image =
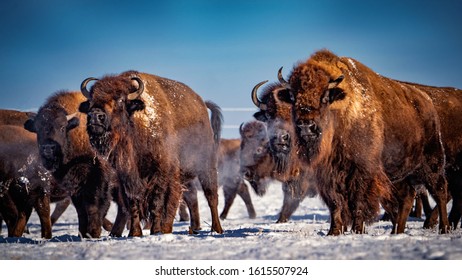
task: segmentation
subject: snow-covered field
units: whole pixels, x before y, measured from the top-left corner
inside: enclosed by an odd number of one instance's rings
[[[73,207],[68,208],[53,229],[53,239],[45,240],[40,238],[40,224],[34,212],[29,222],[30,233],[21,238],[5,238],[7,230],[4,224],[0,241],[0,260],[170,260],[348,260],[425,260],[429,259],[462,260],[462,231],[458,229],[449,234],[443,235],[437,234],[435,230],[422,230],[423,220],[409,219],[405,233],[400,235],[390,235],[391,226],[389,222],[379,221],[367,227],[368,233],[361,235],[348,233],[339,237],[326,236],[329,226],[329,217],[327,209],[318,198],[309,198],[304,200],[289,222],[285,224],[275,224],[282,202],[282,192],[279,184],[271,186],[265,197],[258,197],[251,192],[257,215],[257,219],[249,219],[243,201],[237,196],[227,219],[222,222],[225,234],[210,233],[210,214],[203,194],[199,191],[202,231],[197,235],[189,235],[187,222],[175,222],[173,234],[158,235],[150,236],[146,229],[144,238],[110,238],[104,230],[101,239],[82,239],[77,236],[78,223],[76,213]],[[220,213],[223,206],[223,195],[220,187]],[[115,210],[112,206],[108,217],[115,217]]]

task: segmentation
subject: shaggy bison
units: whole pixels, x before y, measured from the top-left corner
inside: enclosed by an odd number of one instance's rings
[[[211,129],[218,123],[214,121],[217,112],[212,110],[212,126],[205,102],[189,87],[179,82],[149,74],[129,71],[119,75],[106,76],[101,79],[89,78],[82,82],[81,89],[88,100],[81,104],[80,111],[87,114],[87,130],[91,144],[99,154],[106,158],[114,168],[121,183],[122,190],[131,218],[129,236],[142,236],[140,221],[149,217],[152,221],[151,234],[172,232],[174,218],[179,205],[184,185],[194,178],[198,177],[211,210],[212,222],[212,230],[219,233],[223,232],[218,215],[217,172],[217,152],[219,135]],[[89,91],[86,86],[90,80],[97,80]]]
[[[40,218],[42,238],[51,238],[52,234],[51,228],[50,211],[50,202],[52,195],[55,200],[57,195],[51,191],[54,191],[53,180],[50,180],[50,174],[41,166],[36,145],[36,139],[35,135],[16,125],[0,125],[0,213],[7,225],[9,237],[21,237],[25,230],[27,222],[34,208]],[[61,199],[65,197],[62,193]]]
[[[297,133],[300,158],[313,168],[319,193],[329,208],[331,215],[330,235],[338,235],[345,231],[347,225],[352,225],[352,231],[359,233],[364,232],[364,224],[374,220],[379,210],[380,202],[391,215],[395,233],[403,232],[415,192],[413,185],[420,183],[425,184],[438,206],[441,232],[446,233],[449,227],[446,206],[447,183],[444,174],[445,158],[440,131],[440,124],[436,110],[426,92],[413,86],[381,76],[354,59],[339,57],[327,50],[322,50],[314,54],[306,61],[295,66],[286,87],[290,90],[290,96],[284,99],[293,104],[293,114]]]
[[[105,161],[98,157],[92,149],[86,131],[86,116],[78,112],[79,105],[86,99],[80,92],[73,92],[61,91],[49,97],[39,110],[36,116],[29,119],[24,125],[26,129],[37,134],[37,145],[42,165],[50,172],[61,190],[70,196],[77,211],[79,223],[79,234],[84,237],[100,237],[104,219],[113,197],[117,200],[118,196],[118,184],[113,170]],[[119,206],[116,222],[110,234],[117,236],[121,235],[127,219],[123,209]]]
[[[298,207],[300,203],[307,195],[311,197],[315,196],[316,192],[313,187],[309,177],[305,176],[306,173],[295,168],[292,162],[288,162],[290,168],[280,171],[278,168],[278,162],[270,148],[266,123],[256,120],[244,124],[240,126],[241,142],[241,171],[244,177],[251,185],[259,196],[265,195],[268,184],[273,180],[281,181],[284,195],[283,204],[277,222],[282,223],[287,222],[290,217]]]

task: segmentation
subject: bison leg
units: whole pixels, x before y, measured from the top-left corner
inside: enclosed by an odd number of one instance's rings
[[[198,202],[197,193],[197,189],[194,181],[193,181],[186,184],[187,190],[183,193],[183,197],[189,210],[190,215],[190,219],[191,229],[193,232],[201,229],[200,223],[200,219]]]
[[[298,207],[300,203],[301,199],[295,195],[294,187],[297,187],[288,185],[288,183],[284,183],[282,187],[283,189],[284,196],[283,200],[283,204],[277,223],[286,223]]]
[[[140,211],[139,206],[135,203],[133,203],[130,208],[130,224],[129,237],[139,237],[143,235],[142,232],[140,217]]]
[[[161,233],[173,233],[173,225],[176,214],[177,209],[178,209],[182,194],[182,186],[174,181],[171,181],[169,185],[165,194],[164,202],[163,213],[161,221]],[[191,215],[191,223],[196,222],[193,218]],[[195,210],[189,209],[193,212]]]
[[[430,193],[436,202],[436,206],[438,210],[439,223],[439,227],[440,233],[445,234],[443,233],[448,233],[449,229],[449,223],[446,205],[448,201],[447,187],[447,183],[445,178],[441,175],[439,175],[436,184],[431,184],[431,182],[427,185]]]
[[[332,235],[336,236],[344,233],[344,228],[341,216],[341,209],[338,207],[330,207],[330,218],[331,220],[330,227],[329,231],[327,235]]]
[[[227,216],[237,194],[238,190],[238,186],[233,182],[232,184],[224,184],[223,187],[224,198],[225,200],[225,204],[221,214],[220,213],[220,217],[223,221]]]
[[[101,212],[102,212],[98,207],[97,205],[93,204],[88,205],[87,203],[85,210],[87,214],[88,219],[87,230],[87,234],[92,238],[98,238],[102,235],[101,234],[103,223],[103,218],[104,218]]]
[[[35,204],[35,209],[39,217],[41,225],[41,230],[42,238],[50,239],[52,236],[52,224],[50,216],[50,198],[48,195],[44,195],[39,198]]]
[[[223,233],[223,229],[222,229],[218,213],[218,192],[217,173],[215,168],[211,170],[215,172],[211,172],[208,174],[200,174],[198,177],[204,191],[204,194],[208,203],[211,212],[212,222],[212,230],[218,233]]]
[[[179,212],[180,221],[185,222],[185,221],[189,221],[190,219],[188,211],[186,210],[187,208],[187,206],[185,202],[183,200],[181,203],[180,201]]]
[[[13,233],[13,237],[21,237],[24,233],[28,219],[30,216],[32,211],[32,207],[28,206],[26,206],[22,211],[18,211],[18,218],[14,227]]]
[[[406,223],[409,215],[411,211],[413,202],[415,197],[415,191],[414,187],[410,185],[407,182],[403,181],[396,184],[399,194],[399,199],[398,197],[399,203],[397,216],[396,223],[392,231],[393,234],[397,234],[404,233]]]
[[[87,236],[88,220],[88,216],[86,212],[84,204],[80,196],[72,196],[72,201],[74,205],[77,212],[78,217],[79,229],[79,235],[84,238],[89,237]]]
[[[116,218],[110,232],[110,236],[115,237],[121,237],[124,230],[124,228],[127,223],[129,219],[129,214],[125,206],[118,203],[117,207],[117,213]]]
[[[66,197],[65,199],[56,203],[55,208],[52,214],[51,215],[51,222],[53,226],[59,218],[64,212],[67,209],[71,202],[71,198],[70,197]]]
[[[0,210],[2,210],[2,216],[7,226],[8,232],[8,237],[14,237],[13,233],[18,219],[18,211],[16,206],[12,200],[8,193],[4,195],[4,196],[0,198]]]
[[[242,180],[238,188],[238,194],[243,200],[246,206],[248,214],[250,219],[254,219],[256,216],[256,212],[253,205],[248,187]]]

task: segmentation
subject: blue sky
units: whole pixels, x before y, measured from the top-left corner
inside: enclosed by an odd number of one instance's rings
[[[223,132],[224,137],[238,137],[237,126],[242,122],[252,119],[253,105],[250,98],[250,92],[254,85],[263,80],[276,80],[277,68],[284,66],[286,75],[295,63],[304,60],[317,50],[327,48],[339,55],[356,58],[380,74],[397,79],[438,86],[462,87],[461,71],[462,53],[462,2],[454,0],[430,1],[345,1],[337,0],[317,1],[273,0],[223,1],[121,1],[5,0],[0,3],[0,75],[2,108],[26,110],[37,109],[49,95],[59,90],[78,90],[82,80],[90,76],[100,77],[107,74],[115,74],[128,70],[138,70],[181,81],[189,85],[205,99],[214,101],[224,109],[226,127]],[[250,108],[246,111],[234,111],[230,108]]]

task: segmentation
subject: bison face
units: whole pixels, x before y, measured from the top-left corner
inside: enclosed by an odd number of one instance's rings
[[[293,146],[293,142],[295,135],[293,125],[291,120],[287,121],[278,118],[276,119],[270,119],[268,122],[268,135],[270,139],[269,144],[272,155],[276,165],[276,170],[279,174],[285,172],[287,168],[290,161],[291,153]]]
[[[241,125],[240,130],[241,136],[240,159],[240,172],[245,180],[247,180],[258,195],[263,195],[266,191],[265,184],[261,184],[261,181],[266,177],[270,176],[273,168],[271,155],[269,149],[269,141],[267,135],[266,125],[259,121],[249,122],[246,126]]]
[[[293,88],[295,98],[295,102],[293,110],[296,132],[299,142],[302,154],[305,160],[310,161],[319,151],[323,130],[328,128],[334,120],[329,109],[329,105],[336,101],[344,98],[344,92],[336,86],[344,79],[341,75],[337,80],[328,82],[324,84],[321,82],[313,84],[297,80],[297,77],[292,77],[291,80],[294,85]],[[316,78],[309,81],[316,81]]]
[[[123,133],[131,123],[129,119],[135,111],[144,109],[145,106],[142,100],[138,99],[144,90],[144,84],[140,78],[136,77],[131,78],[120,76],[108,77],[101,80],[93,78],[89,78],[83,81],[81,85],[81,92],[89,99],[80,105],[79,111],[87,114],[87,130],[90,140],[91,145],[101,154],[106,155],[113,145],[116,138],[118,138],[115,133]],[[90,80],[97,80],[90,91],[85,88]],[[139,87],[135,87],[134,82]]]
[[[62,109],[54,109],[47,108],[39,110],[36,116],[32,117],[25,122],[24,127],[26,129],[37,134],[37,141],[42,165],[48,170],[54,172],[58,170],[64,163],[65,154],[68,138],[68,132],[79,125],[79,118],[77,118],[75,113],[70,115],[69,115]]]
[[[263,90],[262,99],[258,98],[257,93],[258,88],[265,82],[258,83],[252,90],[252,99],[254,103],[260,110],[254,114],[255,118],[266,123],[268,127],[268,134],[271,152],[276,162],[276,168],[279,173],[282,173],[286,169],[290,154],[293,136],[292,113],[292,105],[290,104],[293,98],[287,83],[282,77],[281,68],[278,73],[279,83],[275,83],[267,87]]]

